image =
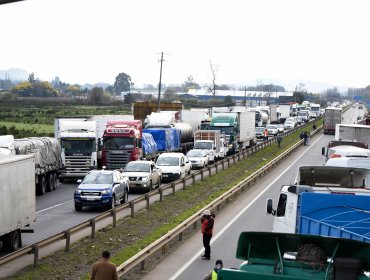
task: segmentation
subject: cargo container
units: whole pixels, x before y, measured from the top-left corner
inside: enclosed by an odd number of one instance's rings
[[[335,140],[347,140],[359,142],[364,143],[368,146],[370,145],[370,126],[365,125],[353,124],[338,124],[336,125],[335,134]]]
[[[325,109],[324,128],[324,134],[330,134],[335,135],[336,125],[341,123],[342,121],[342,109],[340,108],[332,107],[328,107]]]
[[[24,227],[29,225],[35,221],[36,215],[35,178],[35,160],[33,155],[10,155],[6,156],[0,156],[0,179],[1,183],[0,208],[0,250],[3,246],[4,250],[14,251],[22,246],[21,232]]]

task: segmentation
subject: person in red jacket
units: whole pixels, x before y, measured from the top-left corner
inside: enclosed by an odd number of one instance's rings
[[[205,250],[203,256],[202,254],[202,259],[206,260],[210,260],[210,256],[211,252],[210,243],[213,233],[214,220],[215,216],[216,215],[211,215],[210,211],[206,209],[203,213],[201,220],[202,225],[201,232],[202,230],[203,240],[203,245]]]

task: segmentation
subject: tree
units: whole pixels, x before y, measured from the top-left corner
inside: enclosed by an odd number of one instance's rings
[[[183,84],[182,86],[184,91],[186,92],[190,89],[198,89],[202,88],[198,84],[194,82],[194,79],[192,75],[189,75],[186,80]]]
[[[213,94],[214,98],[216,94],[216,79],[219,67],[218,65],[213,64],[211,60],[210,61],[210,68],[212,76],[212,86],[209,87],[209,91]]]
[[[133,82],[132,84],[131,78],[128,74],[121,72],[123,73],[119,73],[115,80],[114,87],[114,92],[116,95],[120,95],[122,91],[123,92],[129,92],[131,87],[135,84]]]
[[[91,91],[89,95],[89,99],[90,103],[97,105],[108,103],[110,100],[110,96],[108,93],[104,92],[103,88],[99,87],[94,87]]]

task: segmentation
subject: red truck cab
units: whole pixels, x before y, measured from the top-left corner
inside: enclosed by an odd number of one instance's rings
[[[102,166],[108,169],[117,169],[124,168],[127,163],[131,161],[139,160],[142,155],[142,122],[139,120],[133,120],[129,121],[108,121],[103,136],[102,161]]]

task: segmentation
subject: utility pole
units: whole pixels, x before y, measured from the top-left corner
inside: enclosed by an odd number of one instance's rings
[[[163,59],[163,52],[161,52],[160,69],[160,76],[158,90],[158,97],[157,108],[157,112],[160,112],[160,105],[161,91],[161,87],[162,71],[162,65],[164,60]]]

